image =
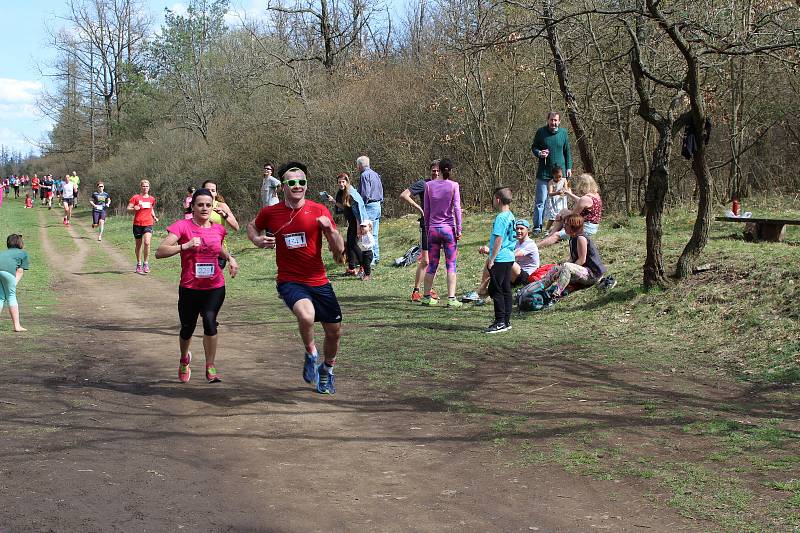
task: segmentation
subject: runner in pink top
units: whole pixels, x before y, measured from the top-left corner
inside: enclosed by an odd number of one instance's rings
[[[177,377],[184,383],[189,381],[191,374],[189,366],[191,359],[190,344],[197,322],[198,315],[202,317],[204,333],[203,340],[206,363],[206,378],[210,384],[221,381],[214,364],[217,346],[217,316],[225,297],[225,279],[218,262],[219,257],[228,260],[230,276],[235,277],[238,271],[238,263],[222,245],[227,233],[223,226],[210,222],[210,215],[213,210],[213,198],[207,189],[197,189],[192,198],[192,218],[179,220],[167,228],[168,234],[158,247],[155,255],[157,259],[169,257],[181,253],[181,277],[179,287],[178,309],[181,325],[179,343],[181,355]]]

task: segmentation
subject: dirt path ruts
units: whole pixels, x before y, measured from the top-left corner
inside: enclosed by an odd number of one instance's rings
[[[0,530],[25,531],[584,531],[599,527],[616,531],[674,531],[684,524],[668,511],[652,511],[631,488],[620,485],[612,494],[605,485],[563,473],[559,468],[526,469],[502,464],[480,436],[480,428],[452,414],[435,411],[362,388],[358,383],[340,382],[335,397],[319,397],[301,382],[297,339],[266,335],[263,324],[233,321],[236,302],[228,301],[221,314],[219,365],[224,377],[223,384],[206,385],[198,363],[191,384],[179,384],[175,377],[177,361],[177,289],[153,277],[130,273],[131,259],[104,242],[99,244],[82,221],[63,234],[52,214],[40,213],[42,243],[53,267],[59,269],[60,316],[65,317],[37,359],[9,385],[15,406],[4,411],[7,440],[0,482]],[[99,245],[112,259],[103,272],[86,272],[85,259]],[[78,244],[77,255],[60,258],[51,240],[68,235]],[[195,339],[195,352],[202,361],[199,338]]]

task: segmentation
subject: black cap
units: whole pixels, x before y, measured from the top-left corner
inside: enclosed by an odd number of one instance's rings
[[[277,172],[276,176],[282,181],[284,174],[291,170],[295,170],[296,169],[302,171],[308,178],[308,171],[306,166],[302,163],[294,161],[289,161],[280,167]]]

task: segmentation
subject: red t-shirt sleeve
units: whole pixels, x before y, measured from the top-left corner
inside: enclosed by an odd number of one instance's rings
[[[329,210],[326,205],[321,204],[317,204],[318,208],[317,211],[319,216],[326,216],[330,221],[333,229],[337,229],[337,227],[333,217],[331,215]]]
[[[267,230],[268,219],[267,212],[267,208],[261,208],[258,213],[254,221],[255,228],[259,231]]]

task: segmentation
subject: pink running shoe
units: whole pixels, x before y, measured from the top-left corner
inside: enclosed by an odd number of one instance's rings
[[[145,262],[143,265],[143,273],[147,274],[148,273],[150,272],[149,262]]]
[[[189,366],[192,358],[191,352],[187,352],[187,358],[181,357],[179,362],[178,375],[180,381],[184,383],[189,382],[191,375],[191,370]]]
[[[216,367],[213,365],[206,365],[206,378],[209,383],[214,383],[221,382],[221,377],[218,375]]]
[[[135,271],[135,273],[139,274],[143,274],[143,268],[141,264],[137,263]]]

